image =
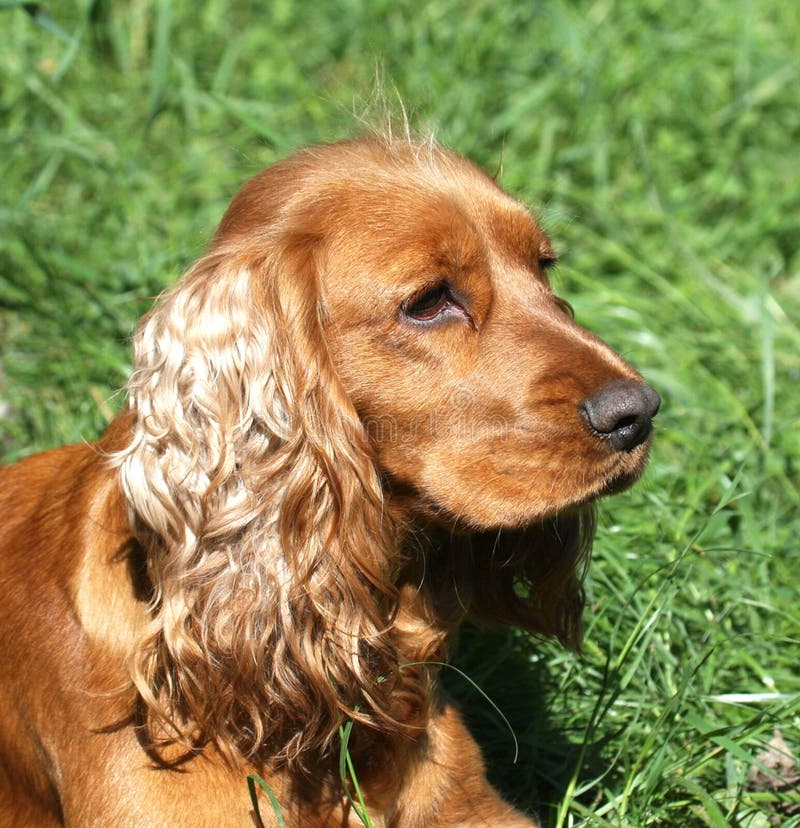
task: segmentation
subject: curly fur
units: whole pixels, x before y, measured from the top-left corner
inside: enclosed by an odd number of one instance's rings
[[[255,270],[217,254],[201,260],[145,320],[135,339],[136,368],[128,387],[136,422],[130,446],[116,457],[133,522],[148,550],[149,573],[153,586],[153,618],[131,665],[137,688],[153,713],[179,735],[204,738],[210,733],[230,753],[251,756],[268,746],[273,756],[290,760],[327,749],[343,715],[367,721],[369,709],[377,725],[394,727],[390,701],[396,690],[398,656],[389,631],[397,603],[395,529],[384,511],[381,485],[364,431],[319,342],[319,307],[302,285],[281,285],[279,261],[262,261]]]

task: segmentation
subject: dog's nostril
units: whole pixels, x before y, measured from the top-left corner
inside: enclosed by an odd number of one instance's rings
[[[629,451],[645,441],[651,432],[653,417],[657,414],[661,401],[657,392],[645,383],[633,381],[620,381],[608,385],[595,395],[583,401],[580,407],[581,413],[586,423],[593,432],[609,441],[616,451]]]

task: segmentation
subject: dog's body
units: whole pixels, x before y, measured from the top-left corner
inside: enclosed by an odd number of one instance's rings
[[[4,599],[0,606],[0,722],[0,758],[4,771],[0,788],[0,826],[124,826],[130,828],[251,826],[254,822],[245,778],[249,772],[264,774],[280,803],[286,825],[302,828],[337,828],[362,824],[342,802],[342,787],[333,762],[324,762],[324,771],[316,781],[273,772],[257,761],[231,767],[213,748],[174,769],[161,768],[140,744],[131,716],[136,704],[132,692],[118,693],[131,682],[124,663],[135,643],[134,631],[146,622],[146,607],[138,593],[138,563],[130,554],[130,532],[115,476],[97,453],[119,444],[114,425],[100,446],[71,446],[37,455],[0,470],[0,513],[4,514],[0,576]],[[531,822],[515,814],[486,783],[478,751],[452,707],[442,703],[430,716],[423,731],[370,761],[369,751],[357,779],[372,794],[373,827],[440,825],[437,814],[445,811],[456,825],[531,826]],[[274,825],[271,806],[261,795],[263,824]]]
[[[433,144],[385,138],[327,146],[300,153],[253,178],[231,204],[209,251],[146,318],[137,337],[131,404],[97,444],[59,448],[0,470],[0,826],[242,826],[254,824],[245,776],[263,775],[292,828],[336,828],[361,825],[339,777],[339,727],[354,720],[349,750],[373,827],[402,828],[449,826],[528,828],[536,823],[506,806],[486,782],[480,755],[454,709],[438,692],[434,663],[447,657],[447,641],[467,612],[576,642],[579,637],[582,566],[592,533],[591,501],[631,483],[644,467],[657,396],[622,359],[578,325],[550,290],[544,271],[553,258],[547,238],[525,210],[470,164]]]

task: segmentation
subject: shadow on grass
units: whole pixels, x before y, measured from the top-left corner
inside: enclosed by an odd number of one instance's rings
[[[493,631],[465,626],[453,664],[465,672],[497,706],[508,720],[518,743],[518,758],[514,763],[515,740],[508,726],[480,693],[454,671],[443,670],[443,683],[448,694],[458,702],[466,724],[481,748],[490,780],[506,799],[524,812],[534,815],[546,826],[554,824],[557,808],[581,758],[583,731],[567,732],[559,727],[568,716],[553,717],[549,711],[570,702],[560,697],[558,677],[550,674],[546,660],[536,658],[535,646],[513,631]],[[595,742],[585,748],[578,780],[598,778],[603,772],[603,744]]]

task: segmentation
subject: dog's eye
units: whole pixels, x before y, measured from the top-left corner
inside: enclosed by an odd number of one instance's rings
[[[406,316],[418,321],[430,321],[436,318],[451,302],[451,297],[447,286],[442,284],[435,287],[427,289],[422,293],[412,298],[404,304],[403,310]]]
[[[558,258],[553,252],[541,252],[538,258],[538,264],[541,270],[547,270],[554,267],[558,262]]]

